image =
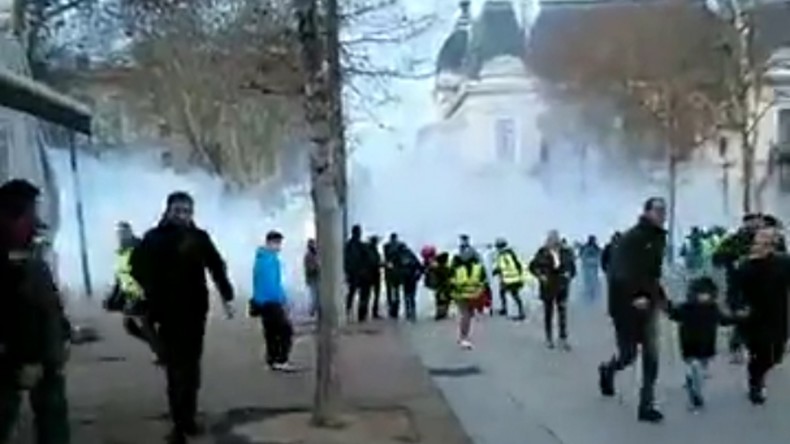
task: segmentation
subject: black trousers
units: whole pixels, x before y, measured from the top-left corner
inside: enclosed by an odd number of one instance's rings
[[[514,301],[517,307],[518,317],[523,318],[525,314],[523,302],[520,293],[522,285],[518,284],[500,284],[499,293],[501,307],[500,309],[500,313],[507,316],[507,298],[509,294]]]
[[[447,318],[449,309],[451,302],[451,295],[449,291],[445,289],[439,289],[434,291],[435,303],[435,320],[441,320]]]
[[[159,335],[164,356],[167,384],[167,392],[171,417],[177,432],[183,433],[194,425],[197,408],[198,394],[201,383],[201,363],[206,320],[205,315],[198,315],[182,313],[161,320],[159,324]]]
[[[417,317],[416,309],[416,305],[417,281],[409,281],[404,283],[403,288],[404,301],[405,305],[406,318],[411,321],[415,321]]]
[[[659,347],[658,316],[657,312],[649,312],[642,314],[626,315],[613,318],[617,347],[617,352],[607,364],[610,371],[616,373],[632,365],[636,360],[641,347],[642,375],[642,386],[640,392],[640,407],[645,408],[653,405],[655,397],[655,384],[658,376],[659,364]]]
[[[148,316],[139,316],[125,315],[123,321],[124,328],[129,335],[145,343],[157,357],[158,359],[162,360],[162,353],[159,338],[153,323]]]
[[[400,302],[402,290],[402,283],[392,280],[388,280],[386,284],[386,293],[388,308],[388,314],[390,318],[394,319],[398,318],[400,309]]]
[[[45,369],[43,376],[36,385],[28,392],[20,390],[17,386],[16,376],[9,371],[0,370],[2,377],[0,384],[0,443],[8,443],[16,426],[24,396],[27,395],[34,415],[35,439],[37,444],[70,444],[70,430],[65,377],[59,369]]]
[[[371,285],[360,282],[349,282],[346,298],[346,315],[350,319],[355,300],[358,295],[357,308],[357,318],[359,322],[364,322],[368,319],[371,290]]]
[[[766,375],[773,367],[782,362],[785,352],[786,342],[767,338],[749,338],[747,342],[749,351],[748,374],[750,387],[755,388],[760,388],[764,387]]]
[[[544,311],[544,328],[546,340],[550,341],[553,340],[553,328],[555,311],[557,312],[559,331],[559,338],[565,341],[568,337],[567,312],[568,292],[567,288],[555,292],[552,294],[541,295],[541,299],[543,303]]]
[[[374,318],[380,318],[380,307],[381,285],[381,278],[376,278],[375,282],[371,285],[372,300],[373,298],[372,305],[372,314]]]
[[[292,346],[293,328],[289,318],[283,306],[277,303],[265,303],[260,309],[262,327],[266,348],[267,362],[269,365],[280,364],[288,362]]]

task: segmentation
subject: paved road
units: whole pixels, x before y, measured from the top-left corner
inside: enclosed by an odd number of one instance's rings
[[[498,318],[483,318],[474,324],[476,349],[470,352],[460,351],[455,344],[456,332],[454,323],[420,323],[408,332],[414,347],[476,444],[654,444],[670,442],[731,444],[749,442],[764,444],[785,444],[790,438],[790,371],[786,368],[776,369],[769,381],[769,402],[765,407],[753,408],[745,399],[744,367],[731,365],[723,355],[712,367],[712,378],[708,382],[706,411],[696,414],[689,412],[682,387],[683,368],[674,345],[674,329],[665,327],[663,331],[662,364],[658,395],[667,418],[665,425],[642,425],[635,420],[639,373],[629,370],[621,374],[618,382],[619,396],[614,399],[603,399],[598,395],[596,365],[612,351],[612,335],[602,309],[575,306],[571,315],[574,350],[569,353],[547,350],[543,344],[540,316],[536,314],[526,323],[521,324]]]

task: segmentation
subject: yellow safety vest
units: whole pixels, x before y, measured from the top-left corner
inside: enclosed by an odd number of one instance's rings
[[[130,260],[133,249],[129,248],[118,251],[117,256],[115,276],[119,285],[120,291],[126,296],[134,300],[139,299],[143,297],[143,289],[131,274],[131,265]]]
[[[471,274],[469,271],[469,267],[465,265],[460,265],[455,268],[451,283],[453,288],[453,296],[458,299],[474,299],[480,296],[481,292],[484,288],[484,272],[482,264],[474,264],[471,268]]]
[[[514,254],[511,252],[505,252],[497,255],[496,268],[499,270],[501,282],[506,285],[519,284],[523,284],[525,281],[525,274],[519,271]]]

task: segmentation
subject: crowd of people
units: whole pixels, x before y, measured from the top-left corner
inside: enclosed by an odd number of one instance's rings
[[[735,326],[730,347],[733,356],[748,356],[748,399],[756,405],[766,402],[765,376],[783,358],[788,337],[788,292],[790,288],[790,262],[777,218],[751,213],[735,233],[693,230],[683,252],[690,277],[683,302],[669,297],[661,282],[666,246],[666,203],[660,197],[647,200],[638,222],[600,247],[594,236],[572,247],[555,231],[549,232],[544,244],[526,261],[502,238],[493,243],[490,261],[477,251],[468,235],[461,235],[456,251],[440,251],[428,245],[417,253],[393,233],[381,248],[377,235],[364,238],[361,226],[354,226],[344,248],[347,318],[361,322],[384,317],[417,320],[417,295],[420,282],[433,293],[435,321],[447,319],[453,305],[458,311],[458,346],[472,350],[472,318],[484,312],[508,316],[510,305],[515,307],[514,321],[523,321],[528,315],[523,293],[533,286],[542,304],[546,347],[571,351],[567,313],[571,285],[581,269],[583,299],[594,301],[603,290],[598,276],[605,275],[609,315],[614,326],[616,351],[597,368],[601,395],[614,396],[616,375],[641,357],[642,373],[638,420],[659,423],[664,417],[655,405],[654,392],[659,369],[658,322],[662,312],[679,324],[680,349],[688,367],[686,386],[692,408],[704,407],[704,372],[716,352],[717,329],[724,325]],[[138,239],[129,223],[119,222],[115,287],[104,302],[106,310],[122,312],[124,329],[149,347],[156,364],[164,369],[173,428],[168,442],[178,444],[203,431],[196,418],[201,362],[209,301],[206,274],[212,277],[226,315],[232,319],[234,292],[223,258],[208,234],[193,221],[195,202],[189,194],[176,191],[168,196],[160,222]],[[70,442],[64,371],[72,329],[65,314],[49,264],[35,247],[40,225],[36,210],[39,189],[24,180],[14,180],[0,186],[0,269],[5,292],[0,311],[0,443],[9,442],[24,394],[29,396],[36,420],[37,443],[62,444]],[[289,372],[296,368],[289,362],[293,331],[279,254],[285,237],[279,231],[270,231],[254,256],[253,289],[248,308],[249,316],[260,319],[268,366],[274,371]],[[310,314],[315,314],[321,273],[317,242],[309,240],[303,259],[304,276],[311,299]],[[711,274],[718,267],[726,277],[720,282]],[[492,288],[498,291],[498,310],[493,308]],[[380,306],[383,288],[386,307]],[[722,292],[726,303],[717,303]]]

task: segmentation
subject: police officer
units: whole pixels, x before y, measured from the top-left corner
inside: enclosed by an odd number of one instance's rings
[[[200,382],[200,363],[202,355],[206,320],[209,304],[205,273],[209,271],[221,296],[227,316],[231,317],[233,313],[230,303],[233,299],[234,293],[226,272],[226,266],[208,233],[197,227],[193,222],[194,202],[191,196],[184,192],[174,192],[168,196],[165,213],[158,226],[148,231],[139,245],[134,250],[131,257],[132,275],[142,286],[149,304],[150,315],[157,325],[165,363],[170,411],[174,426],[168,442],[175,444],[186,443],[186,437],[200,434],[202,428],[196,423],[197,398]]]

